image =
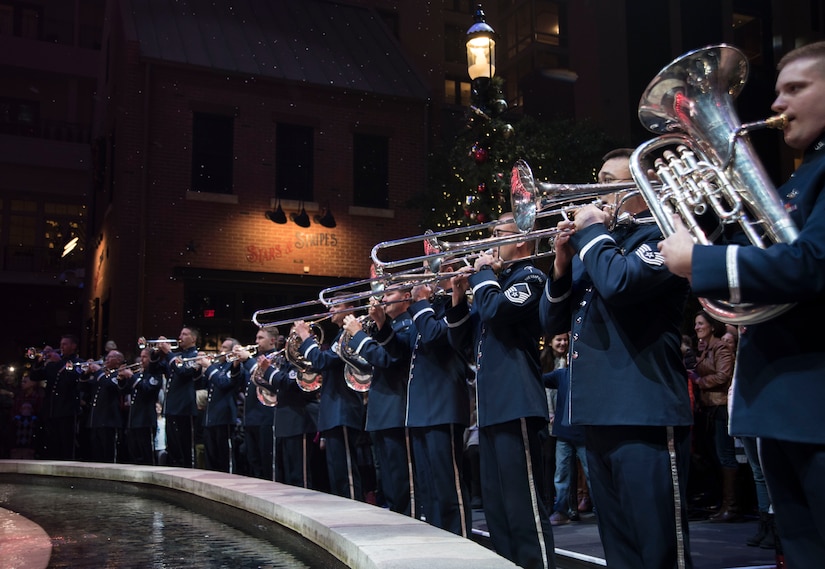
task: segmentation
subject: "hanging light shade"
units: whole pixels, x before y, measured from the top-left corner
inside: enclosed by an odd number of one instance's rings
[[[278,200],[276,209],[272,211],[265,212],[265,216],[271,221],[277,224],[287,224],[287,219],[285,213],[281,207],[280,200]]]
[[[310,227],[311,223],[310,219],[304,208],[303,204],[301,204],[301,209],[300,213],[296,214],[294,213],[290,215],[291,218],[298,226],[306,228]]]
[[[324,211],[324,214],[321,216],[316,215],[314,219],[318,223],[324,227],[329,228],[335,228],[337,224],[329,206],[327,206]]]

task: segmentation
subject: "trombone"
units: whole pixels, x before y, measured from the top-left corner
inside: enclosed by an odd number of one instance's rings
[[[303,317],[272,322],[261,321],[262,317],[276,313],[284,313],[288,311],[303,308],[324,305],[320,299],[317,299],[278,307],[261,309],[254,312],[250,320],[259,328],[263,328],[276,327],[293,323],[299,320],[313,320],[325,315],[323,314],[313,314]],[[331,315],[326,316],[331,318]]]
[[[178,341],[174,339],[152,339],[148,340],[144,337],[140,337],[137,342],[138,348],[142,350],[148,347],[154,350],[158,350],[157,346],[162,343],[169,343],[172,350],[178,349],[179,347]]]
[[[498,220],[470,226],[464,226],[433,233],[429,231],[421,235],[382,242],[375,245],[371,252],[371,258],[378,270],[386,272],[399,267],[427,263],[435,269],[433,273],[441,278],[448,278],[456,273],[437,272],[441,264],[452,257],[468,259],[477,256],[490,249],[526,240],[554,239],[560,231],[555,227],[536,229],[536,223],[554,216],[569,219],[577,208],[586,205],[582,202],[601,204],[601,197],[619,192],[629,192],[614,210],[612,225],[619,223],[653,223],[653,219],[636,219],[629,215],[619,215],[620,208],[628,198],[638,193],[635,182],[621,182],[605,184],[553,184],[535,181],[529,165],[524,160],[518,160],[512,169],[511,182],[511,204],[514,222],[518,229],[518,233],[471,240],[466,239],[470,234],[481,231],[491,231],[503,223]],[[421,241],[425,242],[425,255],[393,260],[382,259],[382,253],[389,249]],[[529,259],[537,259],[555,255],[552,250],[532,254]],[[446,238],[458,238],[458,241],[447,241]]]

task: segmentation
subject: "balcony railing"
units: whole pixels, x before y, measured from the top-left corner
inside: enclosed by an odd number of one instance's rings
[[[58,274],[68,269],[77,268],[78,260],[82,258],[82,251],[75,250],[71,255],[65,258],[61,256],[62,251],[45,247],[25,246],[17,246],[9,245],[4,248],[0,270],[12,272],[37,273],[49,273]]]

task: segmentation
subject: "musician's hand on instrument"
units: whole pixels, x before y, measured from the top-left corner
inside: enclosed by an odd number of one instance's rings
[[[311,333],[309,324],[306,321],[300,320],[295,322],[293,326],[293,330],[301,339],[303,341],[310,337]]]
[[[361,324],[358,319],[351,314],[345,316],[343,328],[350,336],[354,336],[357,332],[361,330]]]
[[[118,372],[118,377],[124,379],[130,379],[133,377],[134,373],[132,369],[128,368],[124,365]]]
[[[422,300],[426,300],[430,299],[433,294],[433,287],[429,284],[419,284],[414,286],[411,292],[412,298],[414,302]]]
[[[602,209],[593,204],[587,204],[576,210],[573,220],[576,229],[579,230],[583,229],[592,225],[600,223],[607,226],[611,217],[610,213],[604,209]]]
[[[368,311],[368,315],[375,323],[379,330],[384,324],[386,320],[386,311],[385,304],[381,303],[377,301],[373,300]]]
[[[451,278],[450,282],[452,290],[451,300],[453,306],[458,305],[465,296],[469,286],[468,276],[470,272],[466,271],[458,271],[460,272]]]
[[[269,368],[271,364],[270,360],[264,355],[258,355],[257,360],[258,369],[262,372]]]
[[[233,359],[233,367],[240,362],[246,362],[251,356],[251,352],[244,347],[239,345],[234,346],[232,351]]]
[[[90,374],[96,373],[102,369],[104,369],[102,365],[92,360],[87,361],[88,365],[87,370]]]
[[[156,345],[158,350],[159,350],[165,354],[169,354],[171,351],[171,343],[165,342],[161,342]],[[167,338],[165,336],[161,336],[157,339],[162,340],[166,340]]]
[[[569,220],[563,220],[558,222],[556,228],[558,232],[553,239],[554,260],[552,277],[557,278],[561,277],[569,271],[575,252],[572,246],[569,242],[570,238],[575,232],[575,225],[573,221]]]
[[[673,215],[673,221],[676,231],[664,240],[658,243],[658,248],[664,259],[664,263],[673,274],[689,279],[691,278],[692,256],[694,245],[693,238],[678,215]]]
[[[474,267],[475,271],[479,271],[483,266],[488,265],[492,267],[496,264],[500,264],[500,260],[495,257],[491,254],[486,252],[479,255],[476,259],[474,263]]]
[[[212,362],[210,357],[203,352],[199,352],[196,360],[194,360],[195,364],[202,369],[208,368]]]

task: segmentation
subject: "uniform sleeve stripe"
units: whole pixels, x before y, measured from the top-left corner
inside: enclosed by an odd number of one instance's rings
[[[590,249],[601,241],[606,240],[613,241],[612,237],[607,234],[601,234],[596,237],[582,247],[579,253],[580,260],[584,260],[586,254]]]
[[[433,313],[435,312],[433,308],[429,307],[424,307],[426,308],[423,308],[412,316],[413,320],[415,320],[422,315],[428,313]]]
[[[738,245],[732,245],[727,247],[726,252],[726,267],[728,284],[731,303],[737,304],[741,302],[741,292],[740,287],[738,265],[737,261]]]
[[[318,349],[318,344],[313,342],[306,350],[304,354],[305,359],[311,351],[315,349]]]
[[[470,318],[470,314],[468,312],[463,318],[455,322],[447,322],[449,328],[454,328],[458,327],[464,323]]]
[[[484,286],[494,286],[500,289],[500,283],[496,280],[488,279],[490,280],[485,280],[478,283],[471,288],[474,294],[478,291],[477,290]]]

